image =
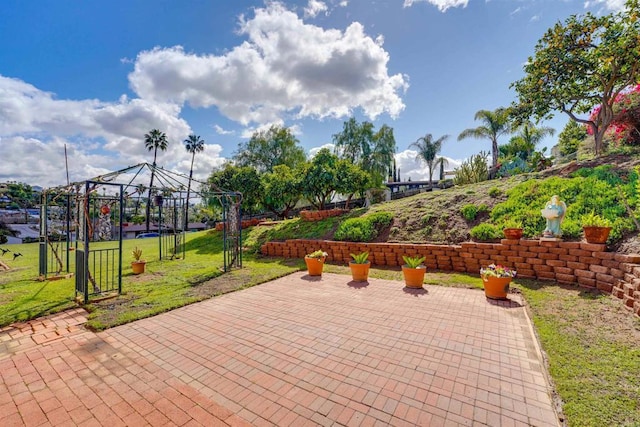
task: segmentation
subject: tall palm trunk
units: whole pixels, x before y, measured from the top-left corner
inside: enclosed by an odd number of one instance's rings
[[[193,167],[195,155],[195,151],[193,151],[189,177],[188,185],[186,198],[184,229],[186,231],[188,231],[189,220],[188,218],[190,190],[191,186],[193,170]]]
[[[492,166],[495,170],[496,169],[498,164],[498,157],[499,151],[497,138],[492,138]]]
[[[154,151],[154,159],[152,167],[150,183],[148,194],[148,198],[146,206],[146,232],[150,232],[150,216],[151,198],[155,174],[156,162],[157,150],[157,146]]]

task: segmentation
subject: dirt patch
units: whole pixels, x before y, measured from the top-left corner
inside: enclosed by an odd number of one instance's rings
[[[274,279],[266,269],[263,275],[256,271],[251,271],[247,268],[234,270],[204,282],[195,285],[185,293],[186,296],[198,299],[204,299],[245,288]],[[281,263],[291,266],[296,266],[300,261],[296,259],[286,259]]]
[[[133,275],[133,274],[129,276],[130,278],[129,280],[134,283],[140,283],[153,282],[165,276],[164,275],[163,273],[155,272],[153,273],[148,273],[137,275]]]

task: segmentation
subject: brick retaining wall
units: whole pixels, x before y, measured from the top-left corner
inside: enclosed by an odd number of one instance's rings
[[[397,243],[363,243],[296,239],[283,242],[268,242],[261,247],[262,255],[292,258],[302,258],[308,253],[321,249],[328,253],[328,262],[347,263],[351,259],[350,254],[366,251],[370,252],[369,259],[373,265],[399,266],[403,264],[402,255],[426,256],[424,264],[430,269],[475,273],[479,273],[479,269],[491,263],[497,263],[517,269],[519,277],[556,281],[567,284],[577,284],[584,287],[595,288],[610,293],[623,300],[625,306],[640,316],[640,254],[619,254],[606,251],[606,245],[581,242],[563,242],[532,240],[514,240],[504,239],[497,243],[484,243],[466,242],[458,245],[403,244]]]
[[[304,210],[300,211],[300,216],[302,220],[307,221],[319,221],[331,217],[344,215],[344,214],[349,212],[349,210],[341,209],[332,209],[317,211]]]

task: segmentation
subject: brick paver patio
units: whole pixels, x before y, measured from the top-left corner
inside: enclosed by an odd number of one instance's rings
[[[279,426],[330,425],[362,426],[375,425],[421,425],[558,426],[541,358],[530,324],[518,295],[511,295],[511,302],[488,302],[481,291],[430,286],[423,291],[409,291],[399,282],[374,279],[366,286],[349,282],[349,276],[324,274],[320,281],[298,273],[268,283],[95,334],[77,326],[83,322],[82,310],[78,310],[0,330],[0,426],[138,425],[275,425]]]

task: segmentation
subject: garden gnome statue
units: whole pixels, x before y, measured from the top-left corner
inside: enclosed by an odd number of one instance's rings
[[[559,196],[553,195],[551,199],[541,211],[542,216],[546,219],[546,227],[543,233],[543,238],[552,238],[561,237],[562,233],[560,228],[567,209],[566,204],[560,200]]]

